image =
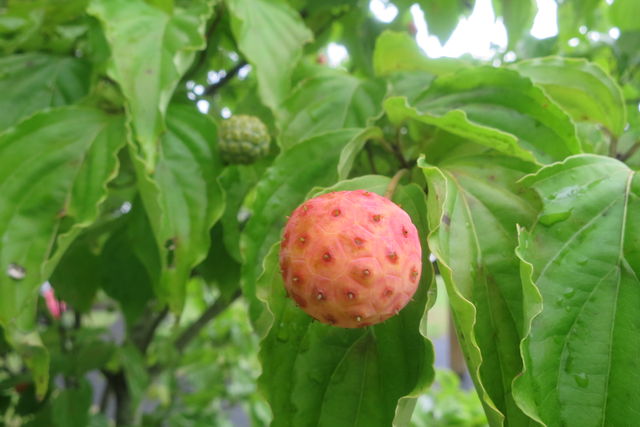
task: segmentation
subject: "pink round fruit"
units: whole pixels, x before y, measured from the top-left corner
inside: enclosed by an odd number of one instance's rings
[[[417,289],[421,273],[421,248],[417,230],[407,213],[388,199],[371,192],[358,190],[333,192],[306,201],[293,212],[285,227],[280,252],[280,266],[287,292],[300,308],[318,321],[346,328],[362,327],[379,323],[398,313],[409,301]]]

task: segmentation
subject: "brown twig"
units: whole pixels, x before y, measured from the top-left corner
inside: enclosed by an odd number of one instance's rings
[[[108,384],[105,393],[109,390],[112,390],[115,396],[116,426],[126,426],[131,425],[133,415],[131,409],[131,398],[129,388],[126,377],[123,370],[120,370],[114,373],[104,370],[101,371],[107,380]]]
[[[378,174],[377,169],[375,165],[372,148],[371,148],[370,144],[366,143],[365,148],[367,155],[371,170],[374,174]]]
[[[401,169],[395,174],[389,183],[386,190],[384,197],[389,198],[387,199],[391,200],[396,189],[399,183],[402,178],[408,171],[408,169]]]
[[[229,299],[220,298],[217,300],[202,313],[198,319],[197,319],[182,332],[174,342],[174,346],[179,353],[183,353],[190,342],[197,337],[200,332],[205,326],[228,308],[235,300],[241,296],[241,291],[237,290]],[[148,371],[150,376],[154,376],[161,372],[164,367],[160,364],[156,364],[149,367]]]
[[[238,289],[229,299],[220,298],[217,300],[203,312],[199,318],[180,334],[174,343],[174,345],[181,353],[193,339],[198,335],[202,328],[226,309],[242,294]]]
[[[609,156],[615,158],[619,157],[618,156],[617,150],[618,144],[618,138],[612,133],[610,129],[603,125],[602,129],[609,139],[610,144],[609,147]]]
[[[402,168],[409,169],[410,167],[409,163],[406,160],[402,152],[401,133],[401,129],[399,126],[396,130],[396,137],[394,143],[390,144],[392,148],[395,155],[401,164]]]
[[[134,342],[142,354],[145,354],[149,346],[153,339],[156,330],[169,311],[168,306],[165,306],[151,322],[139,333],[140,338]]]
[[[622,154],[618,155],[618,159],[622,161],[625,161],[629,159],[640,150],[640,140],[638,141],[637,141],[632,145],[628,151]]]
[[[228,71],[226,73],[224,77],[217,82],[210,85],[206,87],[203,93],[203,96],[213,96],[216,92],[227,84],[236,76],[240,69],[247,65],[247,63],[245,60],[241,60],[241,61]]]

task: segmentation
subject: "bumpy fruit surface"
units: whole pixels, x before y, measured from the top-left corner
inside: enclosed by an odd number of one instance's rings
[[[236,115],[222,122],[219,132],[219,150],[224,160],[233,164],[248,164],[267,154],[269,149],[270,136],[267,128],[258,117],[244,115]]]
[[[400,311],[409,301],[416,291],[421,273],[421,250],[418,232],[407,213],[391,201],[374,193],[359,190],[333,192],[308,200],[297,208],[290,217],[284,230],[280,253],[280,266],[288,295],[307,313],[319,321],[345,328],[362,327],[382,322]]]

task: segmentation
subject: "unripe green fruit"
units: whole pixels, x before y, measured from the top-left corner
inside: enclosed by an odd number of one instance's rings
[[[293,212],[285,227],[280,252],[280,267],[288,295],[306,312],[318,321],[346,328],[362,327],[379,323],[398,313],[410,300],[417,289],[421,273],[421,248],[418,232],[407,213],[388,199],[371,192],[358,190],[328,193],[306,201]]]
[[[269,150],[270,136],[267,128],[259,118],[253,116],[243,115],[236,115],[222,122],[219,130],[218,141],[219,149],[223,159],[229,163],[234,164],[249,164],[266,155]]]

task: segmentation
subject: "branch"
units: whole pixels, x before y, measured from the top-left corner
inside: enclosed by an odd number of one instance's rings
[[[115,394],[116,426],[127,426],[131,425],[132,418],[130,392],[125,374],[122,370],[112,373],[103,369],[102,372],[108,382],[106,392],[110,389]]]
[[[377,169],[375,165],[373,154],[373,152],[370,144],[367,143],[365,146],[365,151],[366,149],[368,159],[372,172],[377,175],[378,174]]]
[[[203,96],[212,96],[220,89],[230,82],[237,74],[241,68],[248,64],[245,60],[241,60],[241,61],[228,71],[226,73],[224,77],[217,82],[206,87]]]
[[[180,334],[174,343],[174,346],[181,352],[185,349],[188,344],[192,341],[207,324],[221,313],[227,308],[241,295],[241,291],[238,290],[227,300],[220,298],[203,312],[199,318]]]
[[[390,144],[393,151],[395,155],[404,169],[409,169],[411,167],[404,157],[402,152],[401,135],[401,129],[399,126],[396,130],[396,138],[394,143]]]
[[[227,300],[220,298],[203,312],[200,317],[182,332],[174,342],[174,347],[177,349],[178,353],[182,353],[188,345],[210,321],[214,319],[228,308],[235,300],[241,296],[241,291],[238,290]],[[149,375],[153,377],[160,373],[166,366],[156,363],[148,368]]]
[[[169,311],[168,306],[165,306],[158,314],[148,325],[145,330],[141,331],[139,340],[134,340],[136,345],[142,354],[145,354],[149,346],[153,339],[156,330]]]
[[[617,156],[618,138],[605,126],[602,127],[603,132],[607,135],[610,141],[609,150],[609,156],[615,158],[617,158]]]
[[[637,140],[631,147],[627,152],[622,154],[618,155],[618,159],[622,161],[625,161],[631,158],[634,154],[640,150],[640,140]]]
[[[389,199],[390,200],[391,200],[396,189],[401,179],[408,171],[408,169],[401,169],[395,174],[389,183],[386,191],[384,197]]]

